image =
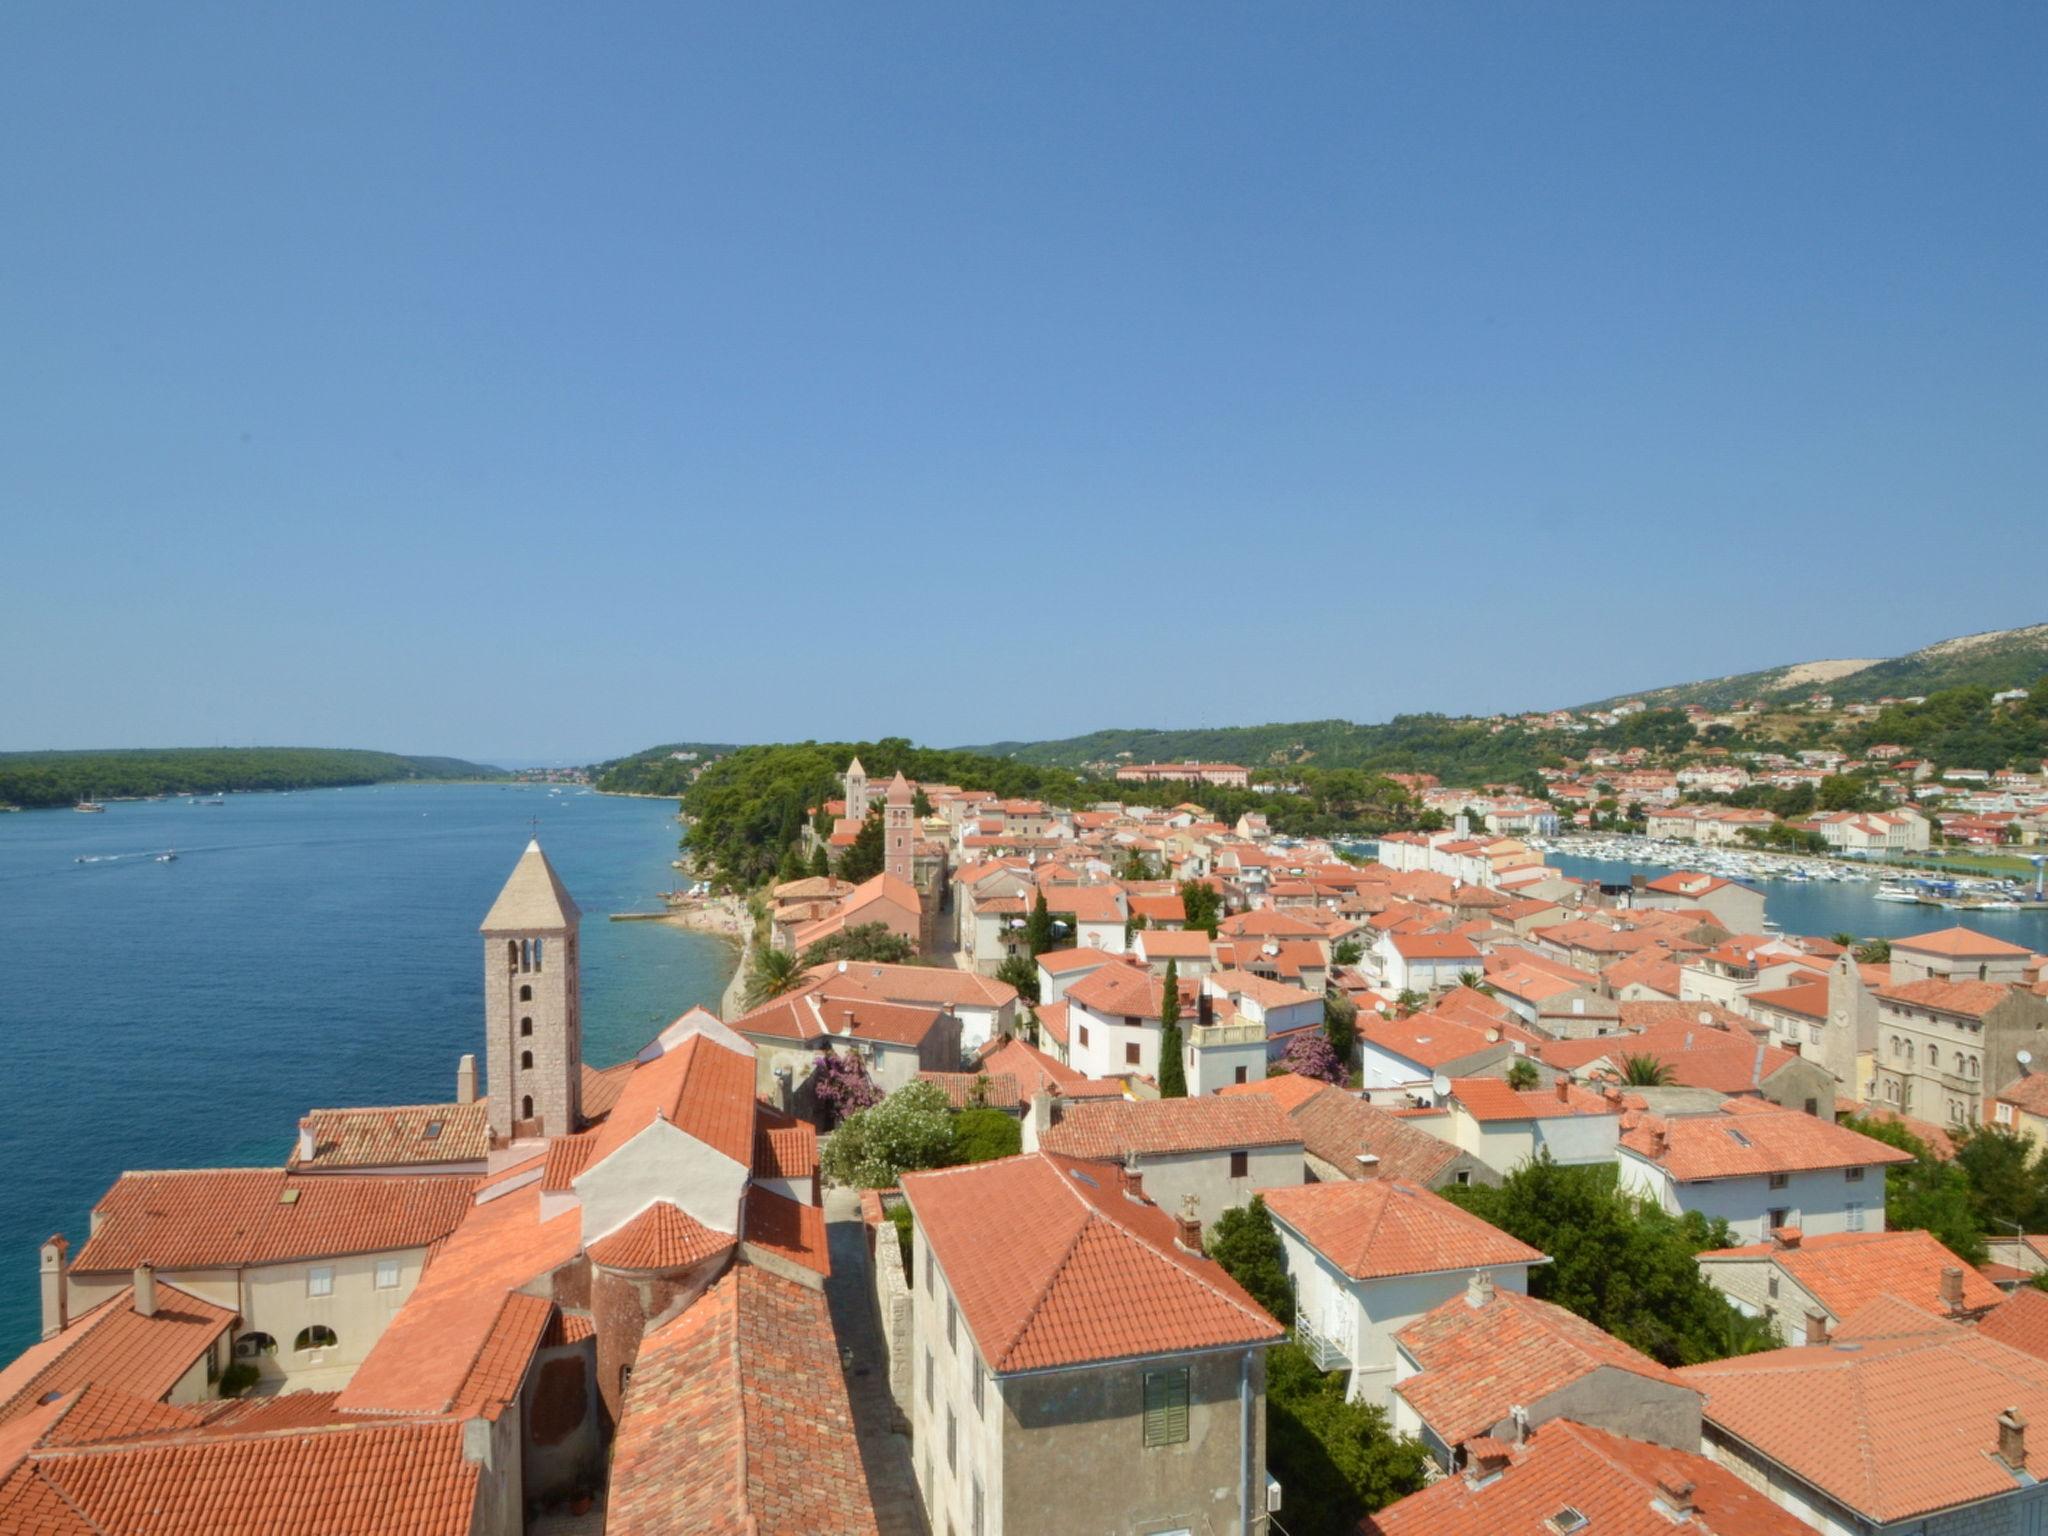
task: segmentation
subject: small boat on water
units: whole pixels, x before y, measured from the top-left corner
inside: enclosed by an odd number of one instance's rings
[[[74,812],[100,814],[106,811],[105,805],[86,797],[73,806]]]
[[[178,856],[175,850],[167,850],[155,857],[155,862],[162,863],[175,862]]]
[[[1886,881],[1874,894],[1872,899],[1885,902],[1918,903],[1920,899],[1917,893],[1896,882]]]

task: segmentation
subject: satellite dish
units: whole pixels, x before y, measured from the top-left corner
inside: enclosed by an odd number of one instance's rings
[[[2032,1057],[2030,1052],[2022,1050],[2017,1053],[2016,1059],[2019,1065],[2023,1068],[2027,1067],[2031,1065]]]
[[[1432,1078],[1432,1089],[1434,1094],[1439,1100],[1447,1098],[1452,1092],[1452,1081],[1447,1075],[1439,1073]]]

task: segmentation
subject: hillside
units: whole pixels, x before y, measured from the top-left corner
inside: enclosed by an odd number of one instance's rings
[[[454,758],[400,755],[366,749],[267,748],[182,748],[0,753],[0,804],[33,809],[68,805],[86,797],[125,799],[164,794],[323,788],[399,781],[466,780],[500,776],[499,769]]]
[[[1983,686],[1998,689],[2028,686],[2048,672],[2048,623],[2015,629],[1985,632],[1941,641],[1893,659],[1807,661],[1754,672],[1635,691],[1579,707],[1596,710],[1633,698],[1652,705],[1726,707],[1740,700],[1791,701],[1821,690],[1832,694],[1839,703],[1919,695],[1962,686]]]

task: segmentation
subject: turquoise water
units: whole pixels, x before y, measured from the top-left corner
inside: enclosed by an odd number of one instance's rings
[[[37,1245],[58,1229],[82,1243],[91,1204],[123,1169],[281,1163],[308,1107],[452,1100],[457,1056],[482,1051],[480,922],[531,833],[530,818],[582,912],[585,1051],[594,1066],[622,1059],[688,1006],[717,1003],[736,954],[724,941],[658,924],[610,924],[610,912],[659,909],[654,894],[673,885],[674,803],[492,785],[387,787],[227,797],[224,805],[116,804],[97,817],[61,811],[0,815],[0,933],[10,974],[0,989],[0,1035],[11,1058],[0,1142],[0,1360],[38,1335]]]

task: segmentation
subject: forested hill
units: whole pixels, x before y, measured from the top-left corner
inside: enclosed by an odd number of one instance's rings
[[[1291,782],[1302,769],[1357,769],[1372,773],[1426,771],[1458,784],[1531,780],[1537,768],[1558,762],[1567,746],[1579,754],[1590,744],[1676,749],[1690,742],[1693,732],[1683,716],[1673,711],[1653,711],[1631,717],[1612,729],[1565,738],[1512,725],[1496,732],[1488,721],[1431,715],[1400,716],[1383,724],[1359,724],[1338,720],[1185,730],[1123,729],[1046,742],[1007,742],[963,750],[1030,763],[1106,772],[1121,762],[1224,761]]]
[[[707,762],[738,750],[732,745],[689,742],[664,744],[624,757],[593,765],[589,773],[599,788],[609,793],[681,796]]]
[[[1840,702],[1872,701],[1884,697],[1925,696],[1947,688],[1980,687],[1995,690],[2029,686],[2048,671],[2048,623],[1951,638],[1892,659],[1809,661],[1759,671],[1635,691],[1581,707],[1597,710],[1633,697],[1653,706],[1677,706],[1696,703],[1713,710],[1741,701],[1786,702],[1824,691]]]
[[[260,747],[256,748],[182,748],[0,753],[0,804],[37,808],[67,805],[84,798],[121,799],[163,794],[323,788],[400,781],[468,780],[500,776],[499,769],[454,758],[404,755],[357,749]]]

